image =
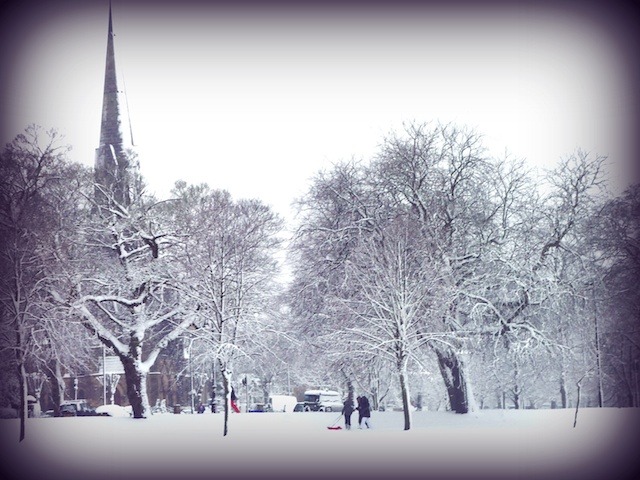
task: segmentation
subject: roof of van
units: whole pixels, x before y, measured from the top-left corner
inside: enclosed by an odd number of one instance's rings
[[[339,395],[339,392],[332,390],[322,390],[316,389],[314,390],[308,390],[303,393],[306,395],[311,395],[328,394],[332,394]]]

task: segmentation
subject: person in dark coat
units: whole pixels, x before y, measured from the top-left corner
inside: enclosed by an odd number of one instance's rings
[[[370,419],[371,415],[370,406],[369,402],[366,396],[358,396],[358,405],[357,409],[359,413],[359,428],[362,428],[363,423],[368,428],[370,428]]]
[[[351,397],[347,397],[343,404],[342,413],[344,415],[345,419],[345,427],[348,431],[351,427],[351,416],[354,410],[354,406]]]
[[[357,396],[356,398],[356,402],[357,406],[356,409],[358,412],[358,424],[359,428],[361,428],[362,420],[363,419],[361,405],[361,396]]]

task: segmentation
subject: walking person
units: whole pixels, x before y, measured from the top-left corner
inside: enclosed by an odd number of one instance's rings
[[[354,406],[350,396],[344,401],[343,405],[342,412],[345,418],[345,428],[348,430],[352,429],[351,428],[351,416],[354,410]]]
[[[371,414],[369,401],[366,396],[359,396],[358,399],[359,424],[359,428],[362,428],[363,423],[367,428],[371,428],[370,421]]]
[[[362,404],[362,397],[357,395],[356,400],[357,405],[356,409],[358,412],[358,428],[361,428],[363,416],[362,415],[361,402]]]
[[[232,386],[231,393],[231,406],[234,412],[239,413],[240,413],[240,410],[236,403],[237,401],[237,396],[236,396],[234,388]]]

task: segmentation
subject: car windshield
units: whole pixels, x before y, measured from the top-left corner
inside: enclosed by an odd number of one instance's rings
[[[319,395],[307,394],[305,394],[305,399],[304,397],[305,402],[311,402],[313,403],[318,402],[319,398]]]

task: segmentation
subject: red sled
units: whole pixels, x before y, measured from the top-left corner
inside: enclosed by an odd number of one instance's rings
[[[327,428],[330,430],[340,430],[343,428],[340,426],[328,426]]]

